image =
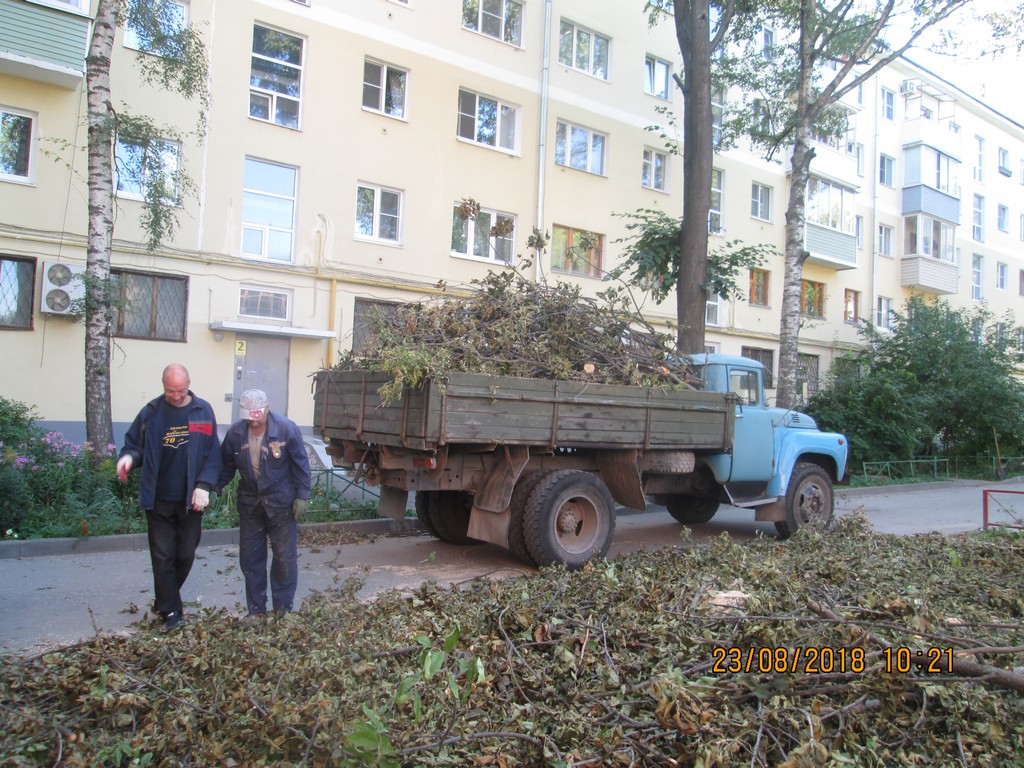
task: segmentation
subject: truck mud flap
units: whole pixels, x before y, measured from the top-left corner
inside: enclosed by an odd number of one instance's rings
[[[401,521],[405,519],[408,500],[408,491],[383,485],[380,489],[380,500],[378,506],[378,514],[383,517],[387,517],[397,521]]]

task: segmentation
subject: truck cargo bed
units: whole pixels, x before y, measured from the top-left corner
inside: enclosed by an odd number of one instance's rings
[[[728,393],[693,391],[669,391],[661,388],[455,373],[443,380],[429,379],[418,389],[406,389],[400,400],[383,404],[377,390],[391,379],[385,373],[319,371],[314,378],[314,421],[325,440],[346,440],[426,451],[448,444],[502,444],[568,448],[725,451],[731,447],[735,413],[735,397]]]

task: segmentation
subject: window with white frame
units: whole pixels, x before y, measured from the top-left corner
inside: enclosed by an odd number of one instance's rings
[[[1019,220],[1019,239],[1024,241],[1024,214],[1021,214]]]
[[[512,152],[516,151],[518,114],[518,107],[500,102],[496,99],[481,95],[465,89],[459,89],[459,110],[457,135],[461,138],[478,144]]]
[[[522,41],[522,14],[523,4],[514,0],[463,0],[462,25],[465,29],[477,32],[515,46],[520,46]]]
[[[859,176],[864,177],[866,171],[865,168],[866,163],[865,159],[866,153],[866,149],[864,143],[855,143],[854,153],[856,168],[856,172]]]
[[[709,233],[714,234],[722,232],[723,228],[723,199],[724,173],[721,169],[713,168],[711,180],[711,192],[710,205],[708,217],[708,229]]]
[[[894,313],[893,306],[893,299],[888,297],[878,296],[876,304],[874,323],[877,328],[887,330],[893,330]]]
[[[603,175],[605,164],[606,136],[587,128],[558,120],[556,124],[555,147],[555,163],[596,174]]]
[[[1009,150],[1001,147],[998,150],[998,167],[999,173],[1007,177],[1012,176],[1012,172],[1010,166]]]
[[[239,294],[239,305],[238,314],[242,316],[276,320],[288,320],[290,316],[291,294],[287,291],[259,286],[241,286]]]
[[[165,36],[172,36],[182,31],[187,25],[188,6],[184,3],[176,0],[164,0],[158,29],[139,29],[126,23],[123,34],[123,47],[145,52],[150,52],[153,47],[154,38],[158,35]]]
[[[1009,210],[1007,206],[1000,203],[997,207],[997,226],[1000,231],[1007,232],[1009,231]]]
[[[552,229],[551,247],[552,261],[552,269],[556,271],[599,278],[603,267],[603,235],[560,225],[554,225]]]
[[[642,187],[663,191],[666,189],[666,175],[668,160],[668,154],[649,148],[644,148],[642,156]]]
[[[514,261],[515,225],[515,215],[469,204],[465,201],[453,205],[451,241],[451,255],[479,258],[494,262],[509,264]]]
[[[718,326],[722,325],[722,303],[720,294],[713,293],[709,290],[707,293],[705,320],[706,325],[711,326]]]
[[[979,301],[983,299],[983,259],[981,255],[973,253],[972,258],[971,287],[972,299]]]
[[[1020,163],[1020,184],[1024,187],[1024,159],[1022,159]]]
[[[863,248],[864,244],[864,227],[865,221],[863,215],[856,215],[854,225],[856,244],[856,248]]]
[[[32,149],[34,137],[35,117],[33,113],[26,112],[0,107],[0,180],[29,181],[34,171],[32,160]]]
[[[771,221],[771,195],[772,191],[771,187],[753,181],[751,195],[751,217],[764,221]]]
[[[890,187],[894,186],[894,158],[881,154],[879,160],[879,180],[880,184]]]
[[[996,288],[999,290],[1006,290],[1008,279],[1008,264],[1001,262],[997,262],[996,269]]]
[[[975,162],[973,168],[973,177],[975,181],[983,182],[984,178],[984,147],[985,141],[983,137],[976,134],[974,138],[975,146]]]
[[[564,19],[560,21],[559,42],[559,63],[563,65],[592,75],[599,78],[607,80],[610,48],[610,38],[578,26],[574,23]]]
[[[396,189],[389,189],[372,184],[361,184],[356,187],[356,237],[394,244],[400,242],[402,234],[402,193]]]
[[[111,275],[120,295],[116,302],[117,312],[113,328],[114,335],[120,337],[168,341],[186,341],[188,278],[111,269]]]
[[[893,227],[881,223],[878,227],[878,253],[883,256],[893,256]]]
[[[951,263],[955,263],[955,226],[930,216],[919,214],[904,218],[904,230],[905,234],[904,255],[923,255]]]
[[[819,178],[812,177],[809,181],[806,208],[806,218],[808,222],[831,228],[849,234],[853,235],[855,194],[853,190]]]
[[[246,157],[244,169],[242,212],[242,255],[251,258],[290,263],[293,259],[293,237],[295,217],[297,168]]]
[[[300,37],[256,24],[253,28],[253,38],[251,62],[249,115],[253,118],[291,128],[298,128],[304,53],[304,41]]]
[[[362,106],[367,109],[398,118],[405,118],[408,71],[366,58],[364,63],[364,76],[362,98]]]
[[[669,99],[671,77],[671,65],[667,62],[647,54],[645,61],[645,71],[644,92],[662,99]]]
[[[889,88],[882,87],[880,92],[882,117],[888,121],[895,121],[895,92]]]
[[[973,194],[972,221],[972,236],[975,241],[984,242],[984,199],[981,195]]]
[[[144,145],[132,142],[117,141],[115,151],[115,187],[118,196],[140,200],[150,198],[172,205],[179,202],[179,192],[177,184],[180,158],[180,145],[176,142],[155,139]]]
[[[773,29],[766,27],[762,27],[760,31],[760,55],[765,60],[770,60],[774,57],[775,35]]]
[[[35,260],[7,255],[0,255],[0,328],[7,330],[12,329],[31,329],[33,320],[34,281],[36,264]]]
[[[711,93],[712,127],[712,136],[713,146],[717,148],[721,144],[726,103],[726,92],[724,87],[720,86],[712,86]]]

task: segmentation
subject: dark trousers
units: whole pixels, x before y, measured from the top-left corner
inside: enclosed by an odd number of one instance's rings
[[[253,508],[239,504],[239,562],[245,580],[247,609],[250,615],[267,612],[267,545],[268,539],[273,557],[270,569],[270,586],[274,610],[291,611],[297,584],[297,526],[290,507],[282,509],[269,509],[260,501]]]
[[[156,610],[163,616],[173,612],[181,612],[183,607],[180,593],[180,589],[185,582],[193,565],[202,530],[202,514],[190,511],[185,502],[168,502],[157,500],[153,510],[147,510],[148,538],[153,572]]]

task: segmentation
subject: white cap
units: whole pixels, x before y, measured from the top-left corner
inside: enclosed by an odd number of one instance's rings
[[[242,419],[249,419],[251,411],[258,410],[262,410],[268,407],[269,403],[266,393],[258,389],[248,389],[241,396],[239,402],[239,414]]]

